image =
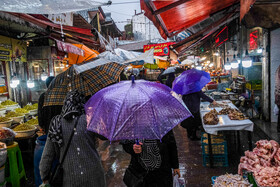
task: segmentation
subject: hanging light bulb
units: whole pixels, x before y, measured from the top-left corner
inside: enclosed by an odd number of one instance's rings
[[[11,84],[18,85],[19,85],[20,81],[16,76],[14,76],[11,81]]]
[[[35,84],[33,80],[28,80],[27,83],[27,87],[30,88],[34,88],[35,86]]]
[[[10,85],[11,88],[16,88],[18,85],[14,83],[11,82]]]
[[[261,48],[257,49],[257,53],[259,53],[259,54],[263,52],[263,50],[264,49]]]
[[[219,54],[220,53],[216,52],[212,55],[217,56],[219,56]]]
[[[44,71],[41,75],[41,80],[43,81],[47,81],[45,80],[49,77],[48,76]]]
[[[239,67],[239,64],[235,57],[235,56],[234,54],[233,59],[231,62],[231,68],[235,69]]]
[[[252,66],[252,60],[248,54],[248,50],[246,50],[246,55],[242,61],[242,65],[244,68],[248,68]]]
[[[203,61],[207,58],[205,56],[200,59],[202,61]]]
[[[209,67],[213,67],[213,65],[215,64],[211,63],[210,62]]]
[[[199,66],[196,66],[197,71],[198,70],[202,70],[202,66],[201,65],[197,65]]]

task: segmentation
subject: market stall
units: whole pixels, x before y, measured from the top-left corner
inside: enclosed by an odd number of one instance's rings
[[[214,166],[213,165],[212,142],[210,133],[215,135],[220,131],[237,131],[244,130],[248,131],[248,137],[249,149],[252,150],[252,141],[251,132],[253,131],[254,123],[250,120],[233,105],[230,100],[223,100],[225,101],[220,101],[216,102],[219,104],[215,105],[214,105],[204,102],[201,103],[201,109],[200,113],[201,113],[203,127],[204,129],[208,134],[208,150],[210,162],[210,167]],[[238,138],[239,140],[239,135]]]

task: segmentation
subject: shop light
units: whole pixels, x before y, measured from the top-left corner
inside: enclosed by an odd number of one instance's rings
[[[198,66],[196,66],[197,71],[198,70],[202,70],[202,66],[200,65]]]
[[[227,57],[227,61],[224,65],[225,70],[230,70],[231,68],[231,63],[229,63],[229,59]]]
[[[15,76],[14,76],[11,81],[11,84],[17,85],[16,86],[20,84],[20,80]]]
[[[41,80],[43,81],[47,81],[45,80],[49,77],[48,76],[45,72],[41,75]]]
[[[216,52],[212,55],[217,56],[219,56],[219,54],[220,53]]]
[[[191,65],[191,68],[194,68],[194,65]]]
[[[10,85],[11,88],[15,88],[19,85],[11,82]]]
[[[263,51],[262,47],[261,49],[260,47],[258,50],[257,48],[257,53],[261,54]]]
[[[205,56],[200,59],[202,61],[203,61],[207,58]]]
[[[252,66],[252,60],[248,54],[248,52],[246,49],[246,55],[242,61],[242,65],[244,68],[248,68]]]
[[[231,62],[231,68],[235,69],[239,67],[239,65],[238,61],[235,57],[235,56],[234,54],[233,60]]]
[[[215,64],[211,63],[210,62],[209,67],[213,67],[213,65]]]
[[[34,81],[30,80],[28,80],[27,83],[27,87],[30,88],[34,88],[35,86],[35,85]]]

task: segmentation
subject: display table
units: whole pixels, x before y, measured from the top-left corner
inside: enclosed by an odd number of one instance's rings
[[[249,149],[251,152],[252,148],[252,137],[251,132],[253,131],[254,123],[250,120],[249,119],[243,120],[230,120],[230,118],[226,115],[218,115],[219,121],[220,122],[216,125],[205,125],[203,121],[203,117],[206,113],[211,111],[211,110],[215,108],[209,108],[209,102],[202,102],[200,108],[200,112],[202,120],[203,127],[206,133],[207,131],[208,135],[208,141],[209,147],[208,145],[210,162],[210,167],[213,167],[213,157],[212,150],[211,137],[210,133],[215,135],[220,131],[237,131],[237,135],[238,147],[240,147],[240,138],[239,131],[244,130],[248,131],[248,139]],[[236,106],[232,104],[232,102],[228,100],[223,100],[225,101],[217,101],[217,103],[222,104],[226,104],[230,107],[234,109],[238,109],[237,108]],[[216,111],[219,112],[223,108],[219,107],[215,107]]]
[[[219,115],[219,123],[216,125],[205,125],[203,122],[203,118],[202,121],[203,127],[206,133],[211,134],[217,135],[217,132],[220,131],[231,130],[235,130],[239,131],[242,130],[253,131],[254,123],[250,120],[249,119],[243,120],[229,120],[231,119],[227,116],[229,115]],[[210,108],[208,107],[209,103],[207,102],[203,102],[202,101],[200,111],[202,119],[204,115],[214,108]],[[232,101],[226,100],[225,101],[229,106],[230,107],[234,109],[237,109],[237,107],[230,102]],[[216,110],[218,112],[223,109],[217,107]],[[217,101],[217,103],[221,104],[222,103],[221,101]]]

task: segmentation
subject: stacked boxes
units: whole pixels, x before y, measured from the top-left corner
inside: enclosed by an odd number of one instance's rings
[[[227,143],[222,135],[216,135],[218,136],[212,135],[211,136],[212,153],[213,157],[213,166],[218,167],[228,167],[228,158]],[[209,150],[208,145],[209,147],[208,137],[207,133],[203,133],[202,135],[201,142],[202,146],[203,164],[204,167],[209,166],[210,166]]]

